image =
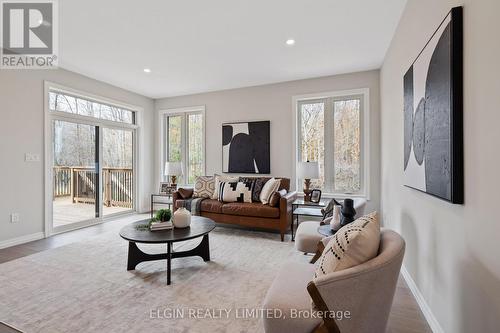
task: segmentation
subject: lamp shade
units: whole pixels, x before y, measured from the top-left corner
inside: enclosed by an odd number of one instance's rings
[[[299,162],[298,164],[297,173],[297,177],[300,179],[318,179],[319,177],[319,163],[317,162],[311,162],[307,161],[309,162]]]
[[[166,162],[165,165],[164,171],[164,175],[169,176],[176,176],[183,175],[182,166],[182,162]]]

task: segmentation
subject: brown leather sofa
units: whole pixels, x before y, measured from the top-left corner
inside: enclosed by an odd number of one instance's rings
[[[287,194],[281,197],[278,207],[272,207],[259,202],[245,203],[234,202],[232,203],[223,203],[213,199],[205,199],[201,202],[200,209],[200,215],[211,219],[219,223],[232,224],[280,231],[281,241],[284,241],[284,234],[291,225],[292,217],[292,202],[297,198],[297,192],[289,192],[290,184],[290,178],[281,178],[280,190],[284,189],[287,190]],[[183,199],[181,195],[177,191],[173,193],[173,203],[174,211],[183,205],[183,201],[188,198]]]

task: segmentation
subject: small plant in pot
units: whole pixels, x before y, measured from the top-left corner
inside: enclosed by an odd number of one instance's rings
[[[162,209],[158,210],[155,216],[155,219],[162,222],[165,222],[170,220],[172,216],[171,210],[169,209]]]

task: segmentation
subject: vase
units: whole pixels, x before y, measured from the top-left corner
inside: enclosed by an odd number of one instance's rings
[[[355,219],[356,211],[354,208],[353,204],[353,200],[351,199],[346,198],[343,203],[341,211],[341,225],[344,226],[354,221]]]
[[[175,228],[186,228],[190,226],[191,220],[191,214],[185,207],[181,207],[174,212],[173,220],[173,224]]]
[[[332,219],[330,223],[331,230],[336,231],[336,230],[340,229],[340,216],[341,206],[339,205],[334,205]]]

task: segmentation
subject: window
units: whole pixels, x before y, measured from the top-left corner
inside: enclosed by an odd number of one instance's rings
[[[296,97],[297,113],[297,161],[314,161],[319,163],[320,169],[320,178],[311,180],[313,188],[321,189],[324,193],[337,194],[363,194],[366,190],[363,183],[365,178],[363,163],[363,109],[367,92],[361,91],[354,94],[332,94],[319,98],[309,97],[302,99]],[[297,188],[301,189],[303,180],[298,180]]]
[[[204,156],[204,107],[196,108],[167,110],[160,113],[163,118],[163,143],[163,166],[166,161],[175,162],[182,162],[183,171],[183,175],[178,178],[178,184],[194,184],[196,177],[203,175],[205,171]]]
[[[127,107],[120,103],[46,82],[45,87],[45,109],[47,138],[46,145],[46,177],[53,180],[46,183],[47,202],[46,229],[48,233],[65,231],[99,222],[102,217],[133,211],[136,205],[136,178],[137,170],[135,164],[137,153],[137,135],[136,114],[141,109],[133,106]]]
[[[87,99],[56,91],[49,91],[49,111],[63,112],[106,120],[129,124],[135,124],[135,112],[115,106],[105,104]]]

